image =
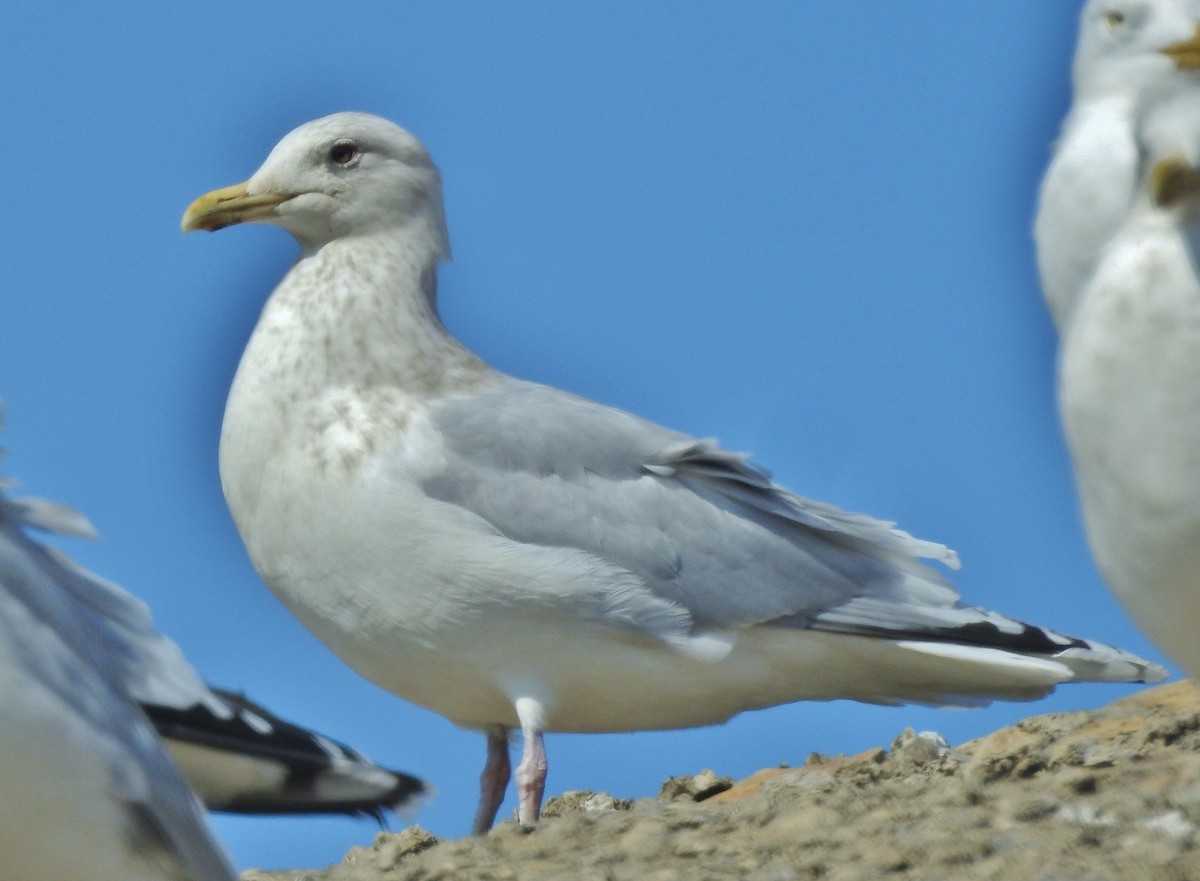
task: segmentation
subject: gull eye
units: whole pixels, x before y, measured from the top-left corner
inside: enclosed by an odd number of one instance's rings
[[[339,140],[330,147],[328,155],[331,162],[342,167],[349,167],[355,164],[361,156],[362,151],[358,144],[350,140]]]
[[[1117,11],[1110,11],[1105,16],[1105,20],[1108,25],[1114,29],[1123,25],[1126,19],[1124,13]]]

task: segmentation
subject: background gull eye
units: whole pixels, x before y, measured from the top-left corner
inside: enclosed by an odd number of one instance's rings
[[[354,164],[358,160],[361,155],[361,149],[355,142],[347,140],[342,140],[335,143],[329,150],[329,159],[334,163],[343,167],[348,167]]]
[[[1117,11],[1111,11],[1106,14],[1105,19],[1106,23],[1111,27],[1115,28],[1121,26],[1125,21],[1125,17],[1124,13]]]

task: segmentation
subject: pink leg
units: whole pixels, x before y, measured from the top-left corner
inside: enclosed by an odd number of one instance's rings
[[[544,791],[548,765],[541,730],[533,728],[523,730],[524,746],[523,756],[515,774],[519,796],[518,821],[524,827],[529,828],[536,824],[539,817]]]
[[[486,834],[492,826],[496,815],[503,800],[511,772],[507,729],[499,728],[487,731],[487,760],[480,778],[481,794],[471,833],[478,836]]]

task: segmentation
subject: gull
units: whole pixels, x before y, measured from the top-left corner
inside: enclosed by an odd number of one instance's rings
[[[1103,247],[1117,231],[1133,205],[1143,169],[1144,148],[1140,140],[1140,125],[1147,108],[1177,90],[1200,87],[1200,4],[1193,0],[1091,0],[1083,6],[1073,70],[1074,98],[1041,187],[1034,231],[1038,265],[1044,297],[1060,334],[1064,331],[1083,287],[1094,269]]]
[[[1076,316],[1062,342],[1058,391],[1061,416],[1072,457],[1090,548],[1106,581],[1144,631],[1192,677],[1200,676],[1200,645],[1194,628],[1200,619],[1200,282],[1196,272],[1200,234],[1200,94],[1199,88],[1164,104],[1146,123],[1150,165],[1135,209],[1106,249],[1076,308]]]
[[[175,878],[170,862],[191,863],[189,879],[224,878],[200,843],[208,834],[192,817],[191,800],[171,760],[209,810],[259,814],[351,813],[382,818],[382,811],[410,808],[429,787],[413,776],[381,768],[345,744],[284,720],[244,696],[205,684],[174,643],[155,629],[146,606],[118,586],[87,571],[32,537],[32,529],[90,539],[97,534],[87,518],[69,506],[5,494],[10,484],[0,480],[0,667],[13,676],[0,679],[0,829],[0,856],[5,880],[75,877],[86,864],[88,878]],[[68,848],[59,861],[44,854],[75,834],[81,836],[80,851]],[[93,848],[98,865],[120,867],[91,874]],[[98,807],[80,811],[75,801],[95,801]],[[149,868],[134,867],[140,859],[150,860]],[[64,762],[59,750],[80,760]],[[192,854],[172,839],[181,836]],[[162,785],[162,793],[139,791]]]
[[[438,172],[420,141],[391,122],[367,114],[340,113],[302,125],[283,138],[248,182],[202,195],[185,211],[181,228],[214,230],[252,220],[281,227],[299,241],[300,257],[271,295],[241,359],[221,428],[220,474],[225,496],[252,563],[279,599],[347,664],[386,690],[488,736],[475,834],[490,829],[511,776],[516,778],[521,825],[537,821],[548,769],[543,733],[672,729],[719,723],[742,711],[805,699],[979,705],[993,698],[1031,700],[1070,680],[1148,681],[1166,672],[1126,652],[963,605],[951,585],[920,558],[956,564],[953,552],[880,521],[796,496],[743,456],[606,406],[495,371],[451,336],[435,310],[437,266],[450,255]],[[512,776],[507,738],[517,728],[523,736],[523,758]]]
[[[201,806],[129,691],[129,677],[143,651],[140,638],[129,641],[130,627],[139,630],[143,608],[123,592],[81,570],[62,555],[30,538],[28,527],[70,534],[89,533],[87,521],[66,506],[7,495],[0,484],[0,756],[0,872],[6,881],[55,881],[71,877],[96,881],[233,881],[233,869],[208,829]],[[159,677],[146,670],[145,687],[166,692],[190,683],[170,681],[174,669],[168,666]]]
[[[382,819],[384,810],[411,810],[429,790],[427,784],[412,775],[380,767],[362,753],[330,737],[281,718],[244,695],[207,685],[186,659],[178,646],[155,628],[147,607],[119,586],[82,569],[60,554],[54,554],[59,574],[71,571],[70,586],[81,603],[104,611],[106,628],[119,634],[120,672],[123,685],[152,723],[190,785],[210,810],[248,814],[353,814]],[[60,511],[58,519],[45,522],[50,530],[93,539],[97,534],[85,516],[64,506],[48,507],[46,502],[10,502],[10,510],[24,511],[23,526],[38,526],[37,511]]]

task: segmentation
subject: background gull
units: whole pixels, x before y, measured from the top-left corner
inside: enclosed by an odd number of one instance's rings
[[[1133,206],[1144,169],[1144,147],[1140,140],[1140,128],[1147,109],[1164,100],[1172,91],[1200,87],[1200,4],[1194,0],[1089,0],[1082,9],[1073,72],[1074,100],[1042,183],[1034,232],[1043,293],[1058,329],[1063,332],[1085,283],[1095,267],[1104,245],[1113,237]]]
[[[1061,415],[1070,446],[1089,540],[1102,574],[1139,625],[1193,677],[1200,676],[1200,643],[1195,632],[1200,611],[1200,283],[1196,272],[1200,225],[1200,87],[1156,107],[1146,121],[1147,169],[1135,208],[1104,253],[1079,302],[1074,320],[1063,339],[1059,381]]]
[[[301,257],[269,299],[237,372],[222,425],[221,476],[226,498],[255,567],[290,609],[343,659],[374,683],[489,736],[475,832],[489,829],[509,779],[507,733],[520,727],[525,751],[516,772],[521,823],[538,818],[546,774],[544,731],[627,731],[713,724],[744,710],[804,699],[979,704],[994,698],[1032,700],[1068,680],[1135,681],[1160,678],[1165,671],[1128,653],[962,605],[952,587],[918,558],[956,563],[953,553],[874,519],[794,496],[740,455],[552,388],[521,381],[492,370],[447,333],[435,311],[437,264],[450,256],[438,173],[419,141],[389,122],[364,114],[342,113],[309,123],[286,135],[248,182],[203,195],[184,214],[184,231],[258,221],[282,226],[301,243]]]
[[[79,877],[103,881],[233,881],[232,868],[207,828],[202,809],[129,692],[129,661],[142,654],[142,646],[129,642],[127,624],[145,614],[136,602],[26,535],[27,526],[73,535],[90,531],[85,519],[69,508],[39,500],[10,498],[0,484],[0,755],[0,851],[5,881],[41,881]],[[179,685],[165,676],[157,684],[167,691]]]

